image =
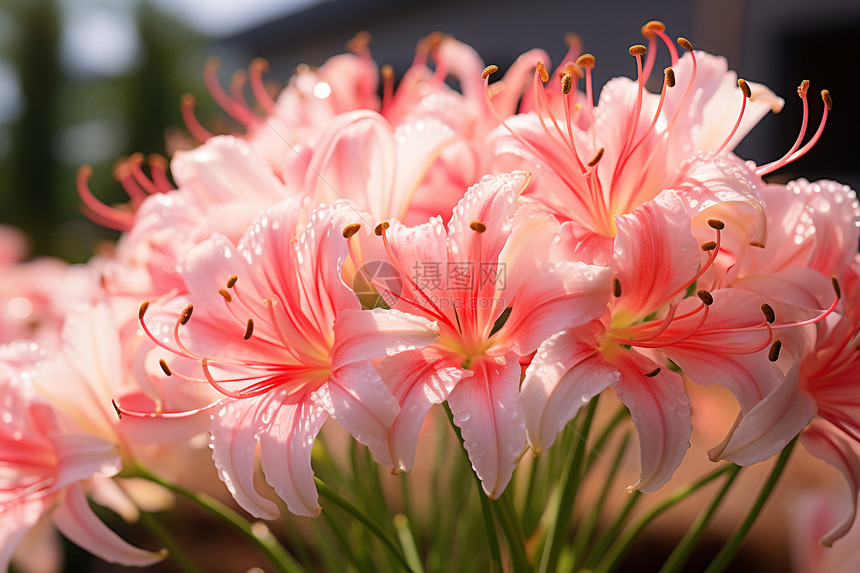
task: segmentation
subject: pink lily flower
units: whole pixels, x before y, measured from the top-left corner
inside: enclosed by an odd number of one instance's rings
[[[220,394],[210,428],[214,460],[221,478],[241,506],[257,517],[272,519],[278,516],[277,506],[253,489],[255,447],[259,442],[264,476],[294,514],[316,516],[320,510],[310,462],[311,445],[322,424],[330,415],[376,454],[385,448],[385,437],[400,409],[368,359],[426,346],[438,338],[438,327],[428,320],[393,310],[362,310],[355,294],[342,280],[341,268],[348,251],[341,234],[348,223],[370,217],[344,201],[316,209],[303,233],[299,227],[300,199],[293,199],[266,210],[252,224],[236,248],[225,236],[217,234],[190,251],[180,271],[189,293],[174,304],[194,301],[175,319],[165,308],[150,325],[143,319],[148,303],[141,307],[141,324],[151,339],[181,360],[160,361],[164,372],[187,382],[208,384]],[[163,412],[148,416],[173,417],[183,413]]]
[[[385,221],[375,228],[383,243],[379,258],[397,271],[400,293],[376,277],[367,277],[392,306],[439,323],[441,339],[422,350],[408,351],[383,359],[377,368],[400,405],[400,413],[386,436],[388,450],[376,460],[402,472],[412,468],[418,433],[431,406],[447,401],[464,439],[464,445],[486,493],[493,498],[501,494],[526,447],[523,414],[517,400],[521,375],[520,358],[531,355],[541,342],[567,324],[583,324],[603,314],[609,294],[608,269],[548,256],[559,226],[555,219],[524,204],[518,198],[530,179],[527,173],[518,172],[486,177],[470,188],[455,209],[446,230],[439,216],[420,226],[408,227],[396,221]],[[351,257],[358,267],[367,268],[366,252],[359,255],[350,238]]]
[[[85,498],[90,478],[114,476],[121,470],[118,446],[113,442],[82,431],[79,427],[66,424],[67,419],[44,402],[30,383],[36,364],[43,356],[34,344],[20,343],[14,346],[0,347],[0,402],[3,408],[3,422],[0,426],[0,568],[8,568],[15,548],[43,515],[50,515],[53,523],[69,540],[107,561],[129,566],[148,566],[166,557],[166,551],[151,552],[130,545],[115,534],[93,512]]]
[[[636,208],[631,214],[616,217],[612,261],[615,293],[605,317],[583,328],[568,327],[543,343],[525,374],[520,401],[525,412],[528,439],[536,453],[550,446],[566,423],[593,397],[609,386],[630,411],[639,434],[642,470],[639,480],[632,487],[645,492],[656,491],[670,479],[688,449],[691,426],[689,401],[680,375],[667,368],[665,358],[673,360],[695,382],[720,384],[730,389],[745,408],[750,408],[776,385],[780,370],[759,355],[772,344],[771,327],[760,309],[762,299],[752,293],[733,289],[711,291],[699,288],[696,296],[683,297],[710,268],[718,252],[723,221],[711,221],[716,240],[699,248],[693,236],[683,200],[669,192]],[[561,244],[569,252],[577,252],[577,245]]]

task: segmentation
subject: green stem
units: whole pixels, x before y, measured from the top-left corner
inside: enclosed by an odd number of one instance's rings
[[[782,451],[767,480],[763,486],[755,503],[745,519],[732,538],[721,550],[710,564],[704,573],[720,573],[728,567],[738,550],[743,540],[755,521],[778,481],[797,442],[796,436]]]
[[[639,520],[625,530],[620,538],[615,542],[595,569],[595,573],[609,573],[615,569],[629,550],[637,537],[655,518],[689,496],[693,493],[720,476],[732,470],[733,464],[728,464],[701,478],[692,484],[679,488],[658,504],[645,513]]]
[[[304,569],[286,550],[268,529],[259,533],[255,532],[251,523],[235,511],[219,501],[204,493],[192,493],[152,473],[148,469],[138,466],[135,470],[135,475],[158,484],[175,493],[193,502],[213,515],[219,518],[250,540],[267,558],[279,573],[304,573]]]
[[[480,480],[472,470],[471,473],[477,486],[479,500],[481,505],[483,522],[489,548],[490,556],[490,560],[489,569],[491,573],[499,573],[503,571],[501,563],[501,552],[499,546],[492,514],[492,508],[490,503],[483,490],[483,487]],[[443,406],[447,415],[449,422],[455,433],[459,444],[463,445],[463,438],[459,427],[455,424],[453,414],[446,401]],[[471,462],[468,458],[468,454],[463,446],[461,447],[467,462],[471,468]]]
[[[613,478],[617,473],[631,439],[631,435],[628,431],[624,436],[613,460],[611,468],[607,474],[598,499],[585,522],[579,527],[574,538],[573,551],[575,559],[575,570],[584,563],[588,549],[599,520],[603,513],[603,509],[613,482]]]
[[[694,525],[690,528],[661,568],[659,573],[676,573],[680,571],[692,553],[710,521],[731,487],[741,470],[741,466],[733,465],[724,484],[711,503]]]
[[[506,537],[511,555],[513,571],[516,573],[523,572],[528,572],[533,570],[528,558],[525,539],[521,525],[513,505],[510,487],[495,501],[494,506],[497,511],[499,522]]]
[[[416,573],[424,573],[424,571],[409,521],[406,515],[402,514],[396,514],[393,519],[393,524],[397,533],[398,539],[403,549],[404,555],[412,570]]]
[[[200,569],[195,564],[188,554],[185,552],[155,515],[141,511],[140,514],[140,522],[168,551],[169,556],[183,573],[200,573]]]
[[[411,571],[411,567],[400,549],[380,525],[366,514],[359,508],[344,498],[332,489],[319,478],[313,477],[320,495],[327,499],[351,515],[364,525],[370,531],[375,535],[407,571]]]
[[[578,440],[575,444],[573,452],[564,467],[560,481],[561,493],[554,511],[552,520],[543,549],[539,571],[541,573],[550,573],[557,570],[557,565],[562,545],[566,540],[571,516],[579,484],[581,474],[580,470],[589,432],[596,410],[599,398],[599,394],[591,400],[587,408],[581,431],[577,433]]]

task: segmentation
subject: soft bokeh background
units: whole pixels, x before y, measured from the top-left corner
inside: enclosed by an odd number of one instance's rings
[[[833,178],[860,188],[860,163],[856,158],[860,109],[853,100],[859,92],[855,44],[860,35],[860,3],[855,0],[669,0],[658,2],[593,0],[532,2],[518,0],[421,2],[414,0],[217,0],[0,0],[0,222],[19,226],[27,231],[34,255],[54,255],[76,262],[86,260],[110,234],[87,221],[79,212],[73,174],[83,162],[94,165],[91,189],[107,203],[123,201],[124,195],[111,173],[114,160],[134,152],[167,154],[167,134],[183,132],[178,100],[185,91],[196,95],[200,120],[213,131],[236,129],[215,106],[203,88],[202,71],[205,60],[214,54],[222,58],[221,82],[259,55],[269,59],[273,67],[267,77],[283,84],[299,63],[317,65],[343,49],[345,42],[362,29],[372,32],[371,50],[379,64],[391,64],[399,76],[410,64],[418,38],[440,29],[474,46],[486,61],[506,68],[522,51],[541,46],[557,60],[565,53],[564,34],[575,31],[598,60],[595,75],[598,86],[614,75],[630,75],[636,70],[626,47],[642,41],[638,29],[651,18],[665,21],[671,36],[685,36],[698,48],[725,55],[742,77],[764,83],[787,100],[783,114],[766,118],[737,151],[742,156],[762,164],[781,156],[792,144],[800,126],[801,106],[794,89],[803,78],[812,81],[810,95],[825,87],[832,93],[835,105],[822,141],[803,159],[777,172],[771,180]],[[805,454],[797,453],[787,480],[775,494],[783,500],[765,513],[742,556],[751,568],[787,569],[786,509],[801,485],[829,489],[842,487],[834,472],[803,469],[814,465]],[[661,526],[672,535],[649,539],[656,560],[666,555],[692,517],[669,514]],[[220,560],[230,551],[217,549],[218,530],[181,512],[176,518],[200,544],[209,543]],[[742,479],[731,505],[740,516],[767,469],[757,467]],[[702,447],[715,443],[732,420],[715,420],[713,435],[702,437]],[[673,483],[702,474],[707,464],[692,461]],[[810,132],[814,131],[821,114],[821,100],[810,96]],[[70,547],[73,571],[84,567],[85,557]],[[722,517],[721,532],[731,532],[732,512]],[[650,570],[649,553],[640,551],[634,558]],[[120,571],[108,565],[87,564],[99,571]],[[222,561],[226,570],[235,570],[236,563]],[[657,66],[668,65],[664,49]],[[215,477],[209,465],[203,473]]]

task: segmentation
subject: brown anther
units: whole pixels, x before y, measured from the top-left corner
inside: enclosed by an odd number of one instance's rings
[[[717,246],[715,241],[708,241],[710,242],[703,243],[701,246],[702,251],[708,252],[714,250]]]
[[[840,286],[836,277],[832,275],[831,279],[832,285],[837,298],[837,299],[841,299],[842,294]]]
[[[767,322],[772,324],[775,320],[775,314],[773,309],[768,303],[764,303],[761,305],[761,309],[765,317]]]
[[[384,231],[390,228],[390,223],[387,221],[383,221],[376,226],[374,230],[376,236],[382,236]]]
[[[826,106],[828,111],[832,110],[832,98],[828,90],[821,90],[821,96],[823,101]]]
[[[479,220],[473,220],[470,224],[470,229],[479,233],[482,233],[486,231],[486,225]]]
[[[349,239],[357,233],[358,233],[361,227],[360,223],[354,223],[344,227],[342,234],[345,239]]]
[[[586,53],[578,57],[576,61],[576,65],[580,66],[581,68],[592,69],[595,67],[595,58],[591,53]]]
[[[196,100],[195,96],[189,93],[184,93],[180,98],[180,106],[183,108],[188,108],[196,106]]]
[[[588,164],[589,167],[593,167],[597,165],[600,161],[601,160],[605,150],[602,146],[595,156]]]
[[[122,412],[119,407],[115,400],[112,399],[111,402],[114,409],[119,419],[121,420],[123,416]]]
[[[722,230],[726,227],[725,226],[724,222],[718,219],[709,219],[708,221],[708,225],[712,228],[716,230]]]
[[[573,83],[571,74],[564,74],[561,79],[562,93],[566,95],[570,93]]]
[[[536,70],[538,71],[541,81],[545,83],[549,80],[549,76],[547,70],[543,61],[538,60],[536,66]]]
[[[564,40],[565,44],[569,47],[578,47],[582,45],[582,41],[579,35],[571,32],[565,33]]]
[[[616,278],[613,278],[613,294],[616,298],[621,296],[622,292],[621,285],[619,280],[616,276]]]
[[[267,72],[270,68],[269,62],[265,58],[259,57],[255,57],[250,63],[249,67],[253,69],[256,68],[262,73]]]
[[[665,81],[667,87],[672,88],[676,86],[676,80],[674,71],[672,67],[668,67],[664,69]]]
[[[749,245],[753,247],[760,248],[765,248],[765,245],[759,242],[750,242]]]
[[[564,71],[559,76],[560,78],[564,76],[564,74],[570,74],[572,78],[575,76],[580,79],[586,77],[581,67],[574,62],[567,61],[564,67]]]
[[[689,52],[693,52],[693,47],[691,43],[687,39],[683,37],[679,37],[678,39],[677,37],[677,43],[683,48]]]
[[[165,359],[164,360],[163,358],[159,360],[159,365],[166,376],[172,376],[172,373]]]
[[[356,53],[367,47],[371,40],[371,34],[366,31],[360,31],[346,43],[346,49],[351,52]]]
[[[706,290],[701,289],[696,292],[697,296],[705,305],[710,306],[714,301],[712,294]]]
[[[797,93],[800,98],[804,99],[806,98],[810,82],[807,80],[803,80],[797,89]]]
[[[486,66],[482,72],[481,77],[482,80],[486,80],[488,77],[498,71],[498,66],[492,64],[487,66]]]
[[[223,297],[225,301],[229,303],[232,302],[232,297],[230,293],[225,289],[221,288],[223,289],[219,289],[219,294]]]
[[[780,340],[776,339],[773,343],[768,353],[768,357],[769,361],[774,362],[778,360],[782,344]]]
[[[254,324],[252,319],[250,317],[247,321],[246,326],[245,333],[244,331],[243,338],[246,340],[250,339],[253,333],[254,328]]]
[[[737,82],[739,87],[743,93],[745,98],[750,99],[752,96],[751,90],[747,82],[743,78],[739,78]]]
[[[631,56],[641,56],[647,54],[647,49],[644,45],[638,44],[630,47],[629,52]]]
[[[233,275],[227,280],[226,284],[226,288],[230,289],[234,287],[238,279],[237,275]]]
[[[644,374],[645,377],[654,377],[660,373],[661,371],[661,367],[660,369],[659,367],[654,370],[648,373]]]
[[[180,315],[179,320],[180,325],[184,325],[187,324],[191,317],[194,309],[193,305],[190,304],[185,307]]]
[[[139,319],[142,320],[150,304],[148,300],[144,300],[139,309]]]
[[[383,79],[388,80],[393,80],[395,75],[394,68],[390,65],[387,64],[382,66],[380,72]]]
[[[660,21],[653,20],[647,23],[641,28],[641,34],[647,38],[651,38],[655,33],[660,32],[664,32],[666,28],[664,24]]]
[[[424,40],[427,46],[427,49],[433,51],[440,45],[442,41],[446,36],[446,34],[440,31],[436,31],[429,34]]]

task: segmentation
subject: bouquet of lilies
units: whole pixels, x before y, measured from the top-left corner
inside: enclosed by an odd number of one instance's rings
[[[3,228],[0,297],[0,566],[27,570],[34,537],[60,534],[102,559],[128,566],[148,566],[170,555],[183,571],[197,571],[194,552],[158,518],[168,491],[190,500],[233,528],[279,571],[374,570],[613,571],[651,520],[709,483],[721,484],[662,569],[681,571],[741,468],[779,456],[752,507],[707,570],[724,571],[767,499],[796,443],[844,473],[852,496],[820,542],[828,546],[846,534],[854,520],[860,468],[859,206],[854,190],[833,181],[769,183],[763,178],[805,154],[820,137],[833,102],[825,89],[819,127],[807,138],[809,81],[797,87],[804,113],[799,135],[783,156],[759,166],[732,151],[761,118],[785,103],[765,86],[737,78],[723,58],[695,50],[686,38],[671,39],[659,21],[642,28],[646,43],[628,48],[637,76],[612,78],[596,95],[591,76],[595,61],[572,35],[564,61],[554,70],[542,49],[521,55],[501,77],[470,47],[440,33],[420,41],[412,66],[400,77],[374,62],[363,34],[319,68],[301,66],[276,97],[265,81],[266,61],[256,60],[225,89],[212,62],[204,72],[212,97],[244,130],[215,136],[196,118],[190,95],[181,104],[192,143],[170,157],[133,155],[119,163],[115,174],[130,199],[117,207],[100,203],[88,189],[89,166],[80,168],[77,185],[84,212],[95,222],[122,232],[116,245],[75,268],[49,260],[24,262],[19,234]],[[736,421],[707,453],[714,469],[637,512],[637,501],[668,483],[690,448],[693,422],[689,385],[723,385],[739,404]],[[218,476],[241,510],[198,490],[198,469],[185,466],[208,443]],[[148,527],[162,550],[139,549],[104,524],[105,508]],[[638,435],[639,476],[620,505],[608,502],[626,487],[616,477]],[[598,473],[602,482],[595,496],[576,495]],[[660,93],[651,93],[645,82],[662,75]],[[671,65],[654,72],[660,51]]]

